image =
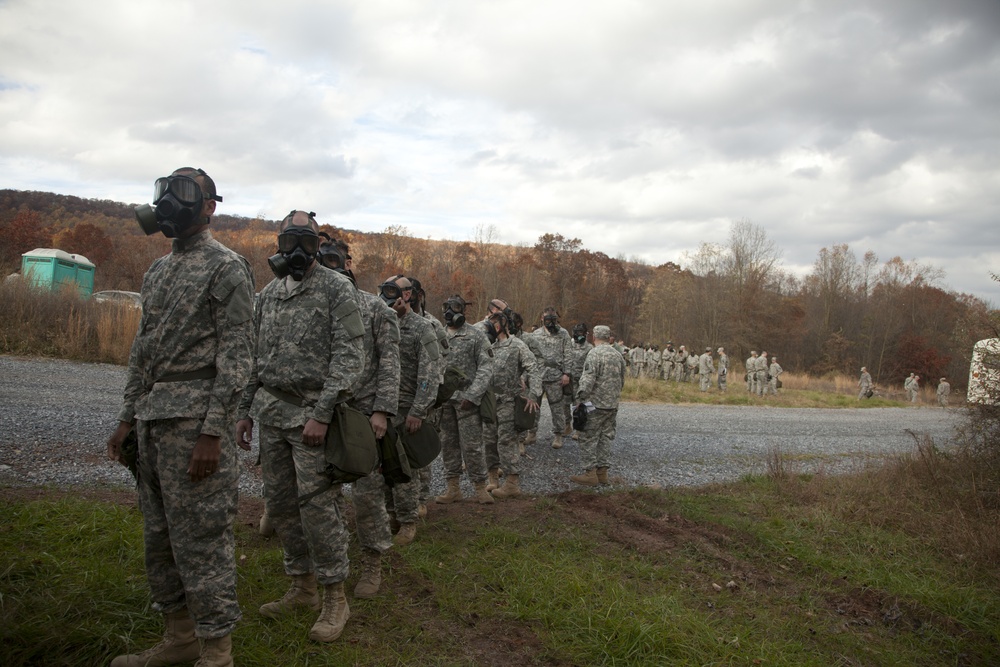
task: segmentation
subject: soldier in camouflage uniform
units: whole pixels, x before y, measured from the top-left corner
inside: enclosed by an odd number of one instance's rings
[[[652,345],[647,351],[647,377],[654,379],[659,379],[662,361],[662,354],[657,345]]]
[[[668,341],[666,348],[663,352],[662,359],[662,378],[665,380],[673,380],[674,378],[675,363],[677,358],[677,353],[673,346],[672,341]]]
[[[706,347],[704,353],[698,358],[699,372],[699,387],[701,392],[707,392],[711,385],[711,376],[715,370],[710,347]]]
[[[563,446],[562,439],[566,428],[566,424],[562,404],[566,399],[563,388],[570,384],[572,369],[572,340],[568,332],[559,325],[559,315],[555,308],[550,306],[545,309],[542,317],[543,325],[531,334],[531,342],[526,340],[543,368],[543,392],[548,402],[552,420],[553,434],[552,448],[558,449]],[[536,416],[536,431],[538,421]]]
[[[569,398],[565,403],[566,409],[567,426],[572,430],[572,418],[570,410],[570,405],[575,395],[582,372],[585,358],[594,345],[587,340],[588,329],[586,323],[581,323],[574,326],[573,333],[573,341],[571,349],[572,359],[572,371],[571,380],[572,392]],[[579,434],[574,431],[571,436],[574,440],[578,439]]]
[[[862,367],[858,385],[859,385],[858,401],[864,398],[868,398],[867,394],[873,387],[872,378],[866,367]]]
[[[769,367],[768,354],[766,350],[762,350],[756,361],[756,372],[754,376],[754,391],[759,396],[763,396],[769,381],[768,379]]]
[[[409,279],[412,287],[410,302],[411,307],[415,313],[430,322],[437,337],[439,353],[438,368],[438,385],[442,380],[447,364],[447,358],[449,351],[449,347],[447,331],[443,324],[434,316],[426,310],[426,294],[419,280],[412,275]],[[427,503],[430,497],[430,488],[432,480],[432,473],[431,464],[419,470],[419,476],[421,481],[420,490],[420,502],[418,513],[421,518],[427,515]],[[435,428],[439,430],[441,409],[430,408],[427,419]]]
[[[594,328],[595,348],[588,353],[576,397],[578,403],[591,403],[594,410],[589,412],[587,422],[579,440],[581,459],[585,472],[581,475],[570,476],[572,481],[579,484],[591,486],[608,483],[608,469],[610,464],[611,444],[615,436],[616,422],[619,400],[625,377],[624,359],[609,345],[610,327],[601,325]]]
[[[542,389],[542,368],[531,351],[522,340],[509,335],[509,322],[504,312],[496,312],[490,316],[488,323],[494,328],[494,366],[491,385],[496,397],[497,417],[496,423],[484,423],[484,440],[490,483],[487,488],[495,498],[518,497],[521,492],[519,481],[521,473],[519,445],[515,424],[515,397],[522,394],[522,376],[527,380],[526,412],[537,412]],[[498,482],[498,469],[502,466],[505,473],[504,483],[501,487]]]
[[[357,297],[364,326],[364,371],[352,388],[351,406],[367,415],[377,439],[383,438],[389,426],[389,419],[396,415],[400,388],[399,328],[396,313],[387,303],[386,290],[380,288],[379,296],[357,289]],[[393,544],[385,498],[385,480],[379,470],[352,483],[351,499],[355,510],[357,535],[362,549],[362,571],[354,590],[355,598],[371,598],[377,594],[381,581],[381,557]]]
[[[314,641],[329,642],[339,637],[350,614],[343,586],[349,572],[347,532],[335,490],[326,474],[325,441],[336,404],[345,401],[364,369],[364,328],[354,288],[348,279],[313,260],[319,248],[318,227],[313,215],[295,210],[280,223],[279,254],[269,260],[276,276],[261,292],[256,309],[257,345],[252,374],[239,403],[238,441],[249,444],[255,420],[260,426],[259,439],[266,511],[282,543],[285,573],[292,578],[292,585],[281,599],[262,605],[260,614],[274,619],[301,608],[322,610],[309,635]],[[317,593],[317,580],[324,588],[322,596]]]
[[[723,392],[727,391],[727,383],[729,364],[729,359],[723,347],[719,347],[717,352],[719,356],[718,365],[718,378],[717,382],[719,390]]]
[[[138,440],[138,499],[143,516],[146,571],[154,608],[164,614],[166,629],[162,643],[139,654],[120,655],[112,661],[113,667],[198,661],[203,667],[232,665],[230,635],[241,616],[237,600],[233,524],[237,512],[239,468],[233,430],[239,393],[250,375],[253,340],[253,281],[247,261],[213,239],[207,228],[220,198],[211,178],[200,169],[182,168],[155,182],[156,215],[149,206],[136,210],[173,240],[171,253],[154,261],[142,281],[142,319],[132,345],[119,424],[107,442],[108,458],[120,461],[122,443],[134,425]]]
[[[675,362],[676,376],[676,382],[687,382],[689,373],[688,364],[689,353],[684,345],[680,345],[677,354]]]
[[[440,381],[440,350],[435,329],[429,320],[414,312],[410,302],[413,290],[411,281],[405,277],[397,275],[386,280],[383,284],[393,282],[402,292],[391,306],[397,316],[400,335],[399,345],[400,381],[398,409],[393,421],[393,427],[404,427],[410,433],[414,433],[420,429],[431,413]],[[416,534],[416,525],[420,510],[421,477],[418,471],[413,471],[412,481],[385,489],[385,505],[392,508],[391,513],[400,526],[393,543],[402,547],[412,542]]]
[[[436,502],[445,504],[462,500],[460,481],[463,465],[476,491],[476,500],[483,505],[493,503],[494,499],[486,489],[487,472],[484,452],[480,403],[490,384],[493,368],[493,357],[489,341],[482,331],[465,322],[464,312],[467,304],[461,296],[454,295],[444,303],[444,315],[447,328],[449,352],[447,358],[448,370],[464,376],[459,388],[441,407],[440,427],[442,444],[442,454],[447,486],[446,492],[435,498]]]
[[[757,369],[757,360],[758,354],[755,350],[751,350],[750,357],[748,357],[745,363],[746,379],[746,385],[748,393],[754,393],[755,376]]]
[[[646,352],[643,343],[640,342],[631,348],[629,357],[631,364],[631,377],[636,378],[643,377],[646,360]]]
[[[771,362],[768,371],[769,377],[767,387],[767,393],[777,395],[778,393],[778,389],[777,384],[779,380],[779,376],[784,372],[778,361],[776,356],[771,358]]]

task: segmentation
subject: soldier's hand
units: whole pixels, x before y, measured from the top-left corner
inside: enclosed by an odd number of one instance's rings
[[[302,437],[305,445],[316,447],[325,443],[326,436],[328,425],[317,421],[313,419],[309,419],[303,428],[303,433]]]
[[[236,440],[239,447],[246,451],[250,451],[251,447],[253,428],[253,420],[249,418],[238,420],[236,427]]]
[[[121,420],[115,430],[109,438],[106,444],[107,448],[107,456],[109,460],[125,464],[122,458],[122,446],[126,437],[132,428],[132,425]]]
[[[465,410],[472,410],[478,408],[474,403],[467,399],[463,399],[460,405],[460,409]]]
[[[536,413],[539,409],[539,404],[530,398],[526,400],[524,411],[528,413]]]
[[[406,429],[408,433],[414,433],[420,429],[422,425],[422,419],[410,416],[407,416],[405,423]]]
[[[370,416],[369,420],[373,430],[377,439],[383,438],[387,430],[387,422],[386,413],[377,411]]]
[[[570,382],[570,376],[567,374],[563,374],[561,378],[560,383],[561,386],[565,386],[569,384]]]
[[[219,464],[221,453],[221,437],[202,434],[197,439],[189,464],[187,471],[192,481],[197,482],[215,473]]]

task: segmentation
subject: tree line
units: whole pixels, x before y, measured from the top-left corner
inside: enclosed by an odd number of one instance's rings
[[[829,373],[856,374],[864,364],[878,383],[898,383],[912,371],[933,383],[946,375],[958,389],[965,386],[972,345],[976,340],[996,336],[996,312],[980,298],[947,289],[940,269],[895,257],[882,262],[871,250],[860,256],[845,244],[820,249],[810,273],[801,279],[782,269],[779,249],[760,226],[743,219],[732,224],[726,243],[704,243],[678,265],[671,262],[656,266],[587,250],[578,239],[545,233],[530,247],[498,244],[495,227],[478,227],[467,242],[417,239],[399,225],[374,234],[325,225],[323,230],[349,243],[360,288],[374,291],[384,278],[399,273],[419,278],[427,291],[429,311],[437,315],[445,298],[458,293],[470,302],[469,320],[481,318],[490,299],[501,296],[523,315],[527,328],[539,323],[543,308],[555,305],[567,329],[577,322],[608,324],[625,344],[687,345],[689,349],[724,346],[734,358],[744,359],[752,348],[778,355],[784,368],[819,375]],[[38,247],[53,247],[85,256],[97,265],[95,289],[139,290],[145,270],[155,258],[169,252],[170,242],[161,236],[144,237],[135,222],[132,205],[46,193],[0,190],[0,270],[7,274],[20,269],[20,254]],[[250,260],[259,290],[272,278],[266,259],[275,251],[277,221],[220,215],[212,220],[215,237]]]

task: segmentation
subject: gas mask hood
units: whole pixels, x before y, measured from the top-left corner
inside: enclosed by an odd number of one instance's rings
[[[443,305],[443,314],[446,324],[450,328],[459,328],[465,324],[466,320],[465,313],[466,303],[461,296],[455,295],[447,300]]]
[[[307,213],[300,211],[292,211],[281,223],[281,231],[278,236],[278,253],[268,258],[268,263],[275,276],[279,278],[290,276],[296,281],[302,281],[319,251],[320,239],[314,213]]]

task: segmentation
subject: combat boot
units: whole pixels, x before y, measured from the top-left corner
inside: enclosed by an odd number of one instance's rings
[[[259,533],[265,537],[271,537],[275,532],[275,530],[268,514],[265,510],[260,519],[259,524]]]
[[[426,504],[421,503],[418,507],[418,518],[425,518],[428,512]]]
[[[309,639],[320,642],[333,642],[341,635],[350,616],[350,611],[344,588],[344,581],[333,584],[324,585],[321,614],[310,630]]]
[[[205,639],[200,659],[195,663],[195,667],[233,667],[234,663],[231,654],[232,642],[230,634],[219,638]]]
[[[572,436],[571,436],[574,441],[578,441],[579,439],[580,432],[575,430],[572,432]]]
[[[567,422],[563,432],[563,435],[570,435],[573,431],[572,423],[571,419],[566,421]]]
[[[596,472],[598,480],[601,485],[608,485],[608,467],[597,467]]]
[[[524,446],[528,446],[536,443],[537,438],[537,434],[536,430],[532,429],[532,430],[527,431],[523,441]]]
[[[195,623],[186,608],[182,610],[164,615],[165,629],[162,642],[139,654],[120,655],[112,660],[111,667],[160,667],[182,663],[188,663],[198,659],[201,653],[201,647],[195,633]]]
[[[299,608],[307,608],[317,611],[322,607],[317,590],[317,584],[314,572],[302,575],[293,575],[291,586],[281,599],[272,602],[266,603],[260,607],[259,611],[262,616],[274,619],[278,618]]]
[[[488,472],[488,482],[486,488],[487,491],[492,491],[500,487],[499,472],[496,468]]]
[[[474,484],[475,492],[475,500],[481,504],[493,504],[495,501],[492,495],[487,490],[486,482],[477,482]]]
[[[560,434],[556,434],[553,439],[551,446],[554,449],[559,449],[563,447],[563,436]]]
[[[379,590],[381,582],[381,554],[376,551],[372,551],[365,549],[362,555],[362,572],[354,590],[354,597],[363,599],[375,597]]]
[[[513,498],[521,496],[521,490],[519,484],[519,474],[508,474],[505,478],[503,486],[493,491],[492,494],[494,498]]]
[[[401,528],[401,524],[398,520],[395,515],[389,514],[389,524],[390,530],[392,534],[396,534]]]
[[[457,502],[463,499],[459,478],[456,477],[447,479],[447,489],[444,494],[436,497],[435,501],[440,504],[447,504]]]
[[[416,523],[402,523],[399,530],[393,539],[393,544],[400,546],[404,546],[410,544],[414,540],[416,532]]]
[[[571,481],[578,484],[588,486],[597,486],[599,482],[595,468],[589,468],[581,475],[574,475],[570,477]]]

